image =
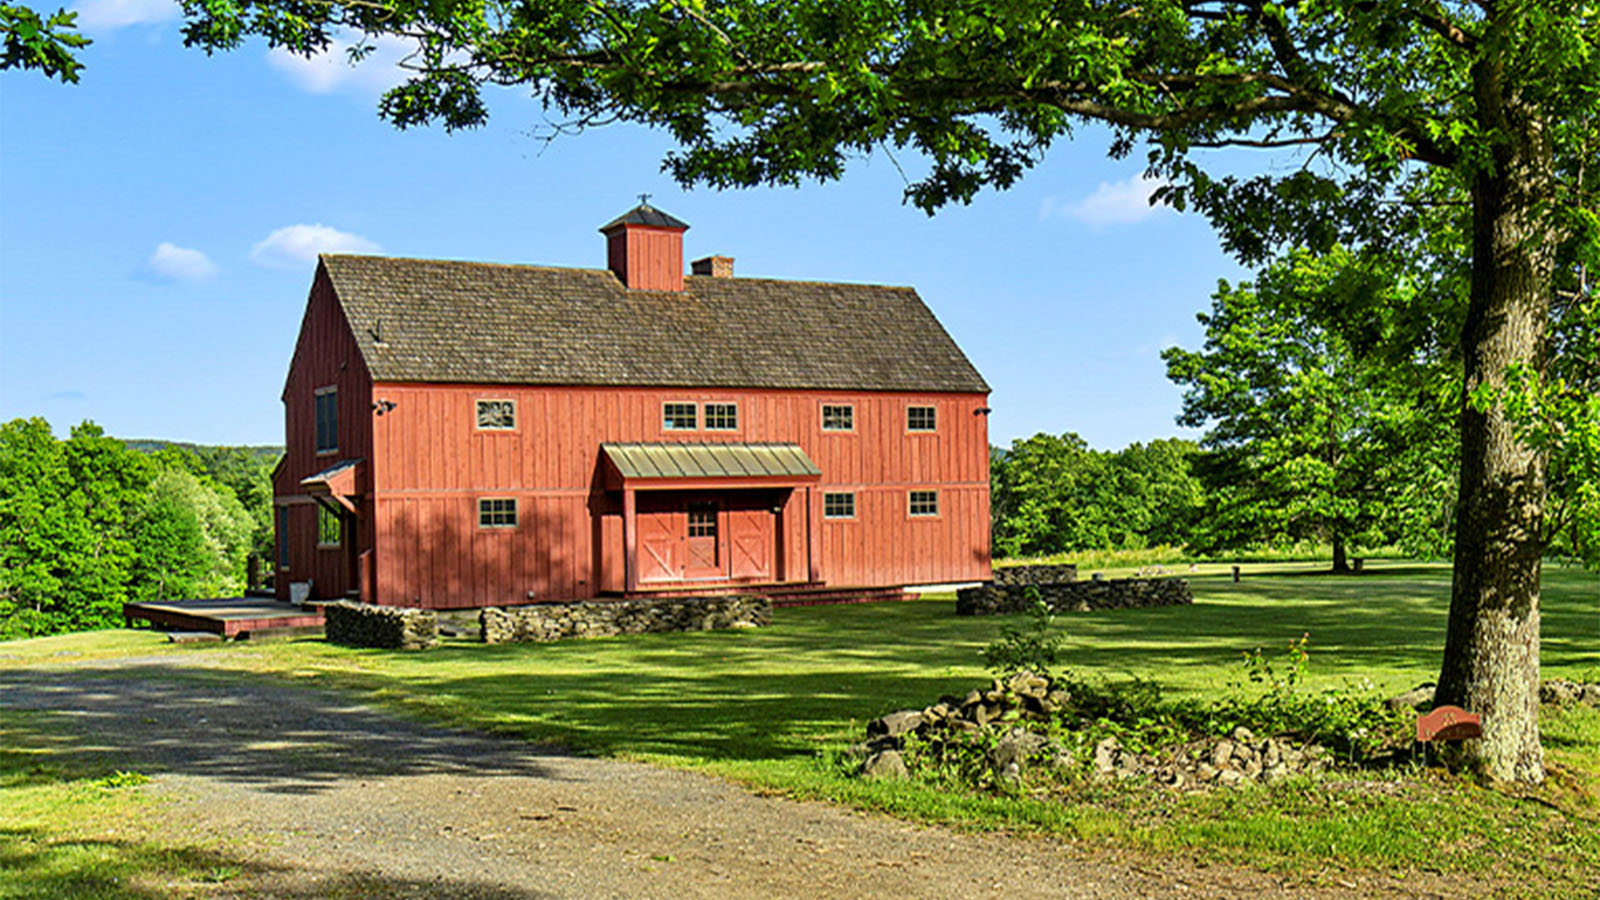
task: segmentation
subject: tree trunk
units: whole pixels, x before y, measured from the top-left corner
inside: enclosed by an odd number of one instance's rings
[[[1451,606],[1436,703],[1459,705],[1482,716],[1483,736],[1451,751],[1447,757],[1499,780],[1538,784],[1544,774],[1537,719],[1540,633],[1541,522],[1545,491],[1543,457],[1518,439],[1500,401],[1478,410],[1469,398],[1480,386],[1503,387],[1507,365],[1520,362],[1541,373],[1552,282],[1554,238],[1539,200],[1550,198],[1551,154],[1541,122],[1504,94],[1503,73],[1494,62],[1480,62],[1473,70],[1475,95],[1484,124],[1505,135],[1492,166],[1479,171],[1472,186],[1474,217],[1472,285],[1463,339],[1465,391],[1461,420],[1462,450]]]
[[[1335,534],[1332,540],[1333,555],[1332,572],[1339,574],[1348,573],[1350,569],[1347,557],[1346,543],[1341,535]]]

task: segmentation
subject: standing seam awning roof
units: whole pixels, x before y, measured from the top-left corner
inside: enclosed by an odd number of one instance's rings
[[[602,451],[624,479],[819,477],[821,471],[798,445],[789,443],[604,443]]]

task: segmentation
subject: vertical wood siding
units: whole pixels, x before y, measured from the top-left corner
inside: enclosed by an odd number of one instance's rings
[[[814,502],[825,492],[854,491],[857,517],[851,520],[818,519],[822,579],[831,584],[857,586],[980,580],[989,578],[988,445],[985,395],[897,393],[377,384],[367,396],[397,404],[385,417],[367,417],[376,537],[377,596],[383,602],[450,608],[588,596],[622,586],[620,499],[601,489],[600,443],[641,441],[792,442],[802,446],[823,472]],[[774,576],[791,581],[806,578],[807,517],[804,492],[796,490],[783,505]],[[664,431],[661,404],[671,401],[697,402],[720,402],[738,403],[740,427],[733,431]],[[477,399],[511,399],[517,403],[517,428],[507,431],[477,430],[474,404]],[[479,528],[476,501],[489,496],[518,500],[516,528]],[[847,434],[821,431],[822,404],[853,404],[856,430]],[[907,405],[936,406],[938,429],[932,435],[906,432]],[[910,517],[907,498],[910,490],[938,490],[938,516]]]

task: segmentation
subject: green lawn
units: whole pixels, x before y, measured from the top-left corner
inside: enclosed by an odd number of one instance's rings
[[[1537,892],[1591,892],[1600,863],[1600,713],[1581,711],[1547,717],[1546,735],[1558,776],[1534,801],[1431,778],[1396,790],[1331,792],[1301,784],[1182,799],[1147,791],[1088,791],[1073,797],[950,795],[919,785],[866,784],[840,775],[824,753],[859,739],[864,721],[893,708],[925,705],[986,678],[979,655],[1003,621],[955,617],[949,595],[905,603],[784,609],[768,629],[629,637],[542,645],[452,645],[412,654],[345,649],[314,641],[172,648],[152,633],[112,632],[0,644],[0,667],[91,666],[95,658],[162,651],[194,653],[216,668],[343,688],[408,713],[599,753],[690,766],[766,788],[847,802],[913,818],[979,827],[1038,828],[1084,839],[1307,872],[1333,867],[1489,872]],[[1448,567],[1380,562],[1359,578],[1321,575],[1309,564],[1252,564],[1238,585],[1209,566],[1193,579],[1197,602],[1191,607],[1078,614],[1057,619],[1067,638],[1065,665],[1080,676],[1153,677],[1177,694],[1220,695],[1239,681],[1242,654],[1260,647],[1272,654],[1303,634],[1310,635],[1310,689],[1365,684],[1386,696],[1435,677],[1450,589]],[[1600,678],[1600,577],[1548,566],[1544,594],[1545,676]],[[166,667],[152,677],[194,677]]]

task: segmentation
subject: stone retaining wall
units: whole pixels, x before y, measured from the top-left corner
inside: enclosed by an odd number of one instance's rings
[[[434,646],[438,641],[437,617],[433,610],[372,605],[342,601],[322,606],[325,637],[332,642],[352,646],[415,650]]]
[[[1000,567],[993,569],[993,580],[996,585],[1006,586],[1017,585],[1035,585],[1074,582],[1077,578],[1077,569],[1075,564],[1041,564]]]
[[[990,585],[961,589],[957,592],[956,611],[958,615],[988,615],[1021,613],[1031,610],[1032,602],[1028,595],[1030,587],[1052,612],[1059,613],[1108,609],[1139,608],[1191,604],[1193,597],[1188,582],[1182,579],[1116,579],[1067,582],[1031,585]]]
[[[769,598],[750,595],[729,596],[550,603],[504,608],[487,607],[479,614],[480,638],[485,643],[536,642],[654,632],[713,630],[758,627],[770,624],[772,607]]]

